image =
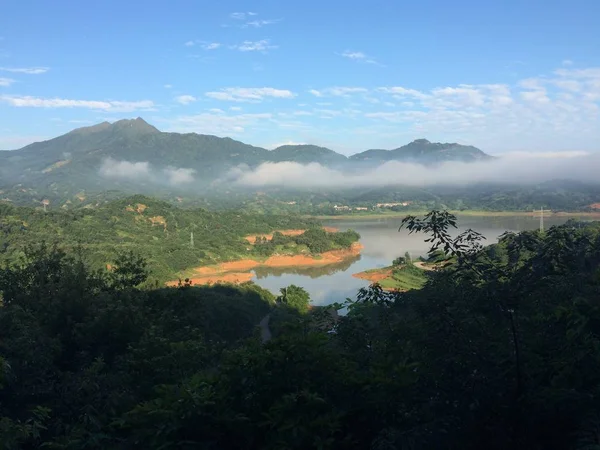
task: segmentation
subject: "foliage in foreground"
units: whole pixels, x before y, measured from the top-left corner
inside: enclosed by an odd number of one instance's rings
[[[0,314],[0,448],[13,448],[114,449],[310,449],[595,449],[600,445],[597,430],[600,425],[600,228],[596,225],[554,227],[545,233],[506,234],[496,246],[480,247],[480,236],[470,230],[453,240],[448,233],[456,218],[436,210],[423,219],[408,216],[404,225],[414,232],[424,232],[433,238],[432,251],[440,249],[457,259],[451,267],[434,273],[421,291],[391,295],[374,286],[342,304],[349,312],[327,330],[307,325],[301,312],[281,335],[262,345],[253,327],[269,310],[273,298],[254,286],[139,291],[133,284],[137,277],[122,277],[131,283],[117,283],[109,276],[88,271],[82,263],[55,252],[40,253],[23,269],[4,269],[0,277],[3,304]],[[279,298],[279,303],[303,312],[306,299],[300,288],[291,288]]]

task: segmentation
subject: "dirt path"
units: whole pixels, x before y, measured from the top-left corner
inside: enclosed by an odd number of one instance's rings
[[[418,261],[413,263],[414,266],[422,270],[428,271],[432,271],[435,270],[435,267],[430,266],[426,266],[424,262]]]
[[[382,268],[382,269],[366,271],[354,274],[352,274],[353,277],[366,280],[372,283],[377,283],[387,278],[392,276],[392,270],[388,268]]]
[[[269,325],[270,317],[270,313],[269,313],[260,321],[259,326],[261,329],[261,337],[262,343],[265,343],[271,340],[272,336]]]

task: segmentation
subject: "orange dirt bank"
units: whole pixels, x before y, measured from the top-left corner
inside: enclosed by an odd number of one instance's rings
[[[199,267],[193,270],[199,275],[196,277],[190,277],[193,285],[215,283],[219,281],[224,282],[239,283],[250,281],[255,275],[249,271],[258,266],[269,267],[277,267],[320,266],[338,263],[350,257],[359,255],[363,247],[361,243],[354,242],[349,249],[328,251],[321,254],[317,257],[305,255],[273,255],[263,262],[249,259],[227,262],[211,267],[207,266]],[[177,286],[179,281],[172,281],[167,283],[168,286]]]

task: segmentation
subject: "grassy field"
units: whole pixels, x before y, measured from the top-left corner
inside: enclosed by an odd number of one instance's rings
[[[427,279],[426,271],[412,265],[402,267],[396,266],[390,266],[382,268],[368,270],[355,275],[356,277],[369,280],[373,283],[379,283],[381,287],[387,290],[392,290],[405,291],[413,289],[419,289],[423,287]]]
[[[424,271],[413,266],[408,266],[400,269],[397,268],[393,269],[391,277],[385,279],[380,282],[381,286],[386,289],[393,289],[402,291],[422,288],[428,278]]]

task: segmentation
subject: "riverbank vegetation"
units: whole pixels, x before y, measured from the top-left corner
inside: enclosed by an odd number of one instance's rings
[[[0,203],[0,262],[18,262],[24,260],[26,247],[44,242],[55,243],[70,253],[82,252],[90,264],[96,268],[106,267],[117,253],[134,250],[144,257],[150,269],[151,276],[148,282],[154,284],[171,280],[179,273],[190,268],[245,258],[264,258],[279,252],[286,254],[315,254],[335,249],[347,248],[360,237],[352,231],[337,233],[325,231],[315,220],[294,216],[252,215],[233,212],[212,212],[202,209],[180,209],[170,204],[141,196],[134,196],[129,198],[108,203],[97,208],[81,209],[70,211],[50,211],[21,207]],[[261,242],[251,245],[245,236],[263,233],[273,233],[273,239],[261,238]],[[301,234],[297,236],[285,236],[276,230],[298,229]]]
[[[394,291],[403,292],[414,289],[419,289],[423,287],[427,280],[427,268],[418,267],[408,258],[402,257],[395,260],[391,266],[367,270],[359,273],[353,274],[354,277],[367,280],[373,284],[376,283],[383,289],[387,291]]]
[[[350,248],[352,244],[356,242],[360,239],[360,235],[353,230],[349,230],[342,232],[329,232],[321,228],[313,227],[298,235],[285,235],[281,232],[275,231],[270,239],[263,237],[257,238],[254,243],[254,249],[256,253],[262,256],[272,256],[273,254],[286,255],[305,254],[318,255],[330,251]]]
[[[277,298],[254,285],[144,289],[147,272],[144,261],[127,252],[112,262],[113,270],[95,271],[81,258],[69,257],[57,249],[41,248],[0,271],[0,449],[160,449],[225,448],[248,449],[467,449],[588,449],[597,447],[600,410],[600,309],[597,304],[600,287],[600,225],[570,223],[547,230],[504,235],[498,244],[482,247],[480,234],[470,229],[452,240],[449,230],[456,225],[456,218],[447,212],[434,211],[423,218],[407,217],[403,227],[432,239],[432,255],[437,249],[454,258],[453,265],[431,272],[423,288],[402,293],[384,291],[377,285],[361,290],[356,299],[342,300],[332,308],[348,312],[324,327],[316,326],[302,289],[295,286]],[[263,343],[257,324],[279,304],[295,312],[280,320],[273,338]]]

